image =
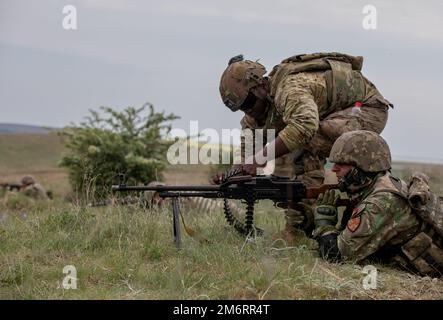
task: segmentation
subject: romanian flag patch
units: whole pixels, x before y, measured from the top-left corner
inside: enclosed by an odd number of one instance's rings
[[[357,230],[361,222],[361,218],[359,214],[358,216],[358,208],[354,208],[353,213],[347,224],[347,227],[349,231],[354,232]]]

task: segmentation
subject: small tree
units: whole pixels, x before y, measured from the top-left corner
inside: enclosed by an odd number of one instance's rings
[[[62,135],[66,138],[65,143],[69,153],[62,158],[60,165],[68,169],[70,182],[74,191],[81,196],[100,198],[108,195],[111,185],[116,182],[120,174],[124,174],[128,182],[132,184],[143,183],[154,180],[163,180],[162,172],[166,166],[166,153],[168,148],[173,142],[162,140],[162,134],[168,134],[171,129],[171,121],[180,118],[175,115],[155,112],[152,104],[147,103],[140,108],[130,107],[121,112],[115,110],[109,107],[100,107],[101,113],[90,109],[90,116],[86,116],[86,121],[77,126],[73,124],[62,131]]]

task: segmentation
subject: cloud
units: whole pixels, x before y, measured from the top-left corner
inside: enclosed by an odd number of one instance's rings
[[[364,73],[396,107],[391,114],[385,133],[397,154],[408,154],[413,149],[423,155],[443,158],[443,149],[426,147],[425,141],[431,145],[438,145],[443,137],[438,127],[443,112],[439,105],[438,92],[443,85],[441,59],[443,51],[441,12],[443,3],[436,1],[280,1],[205,1],[201,0],[169,1],[72,0],[66,3],[76,5],[80,28],[76,31],[65,31],[62,27],[62,9],[64,2],[49,0],[44,2],[15,0],[0,2],[0,94],[9,110],[1,115],[10,121],[27,117],[60,127],[87,114],[87,109],[104,105],[124,106],[143,103],[147,100],[182,116],[177,125],[187,129],[189,120],[199,119],[202,127],[225,128],[238,127],[240,113],[230,113],[222,106],[218,92],[218,81],[229,57],[242,52],[250,59],[260,59],[269,69],[284,58],[295,53],[318,51],[341,51],[365,56]],[[362,27],[362,7],[367,4],[376,5],[378,17],[378,31],[365,31]],[[61,79],[70,79],[65,84]]]
[[[252,23],[275,24],[284,24],[290,26],[310,26],[346,30],[358,28],[362,28],[363,12],[363,7],[369,4],[374,6],[377,10],[379,31],[388,35],[411,39],[414,38],[428,40],[443,40],[441,31],[443,26],[441,19],[441,13],[443,9],[443,2],[436,0],[423,2],[414,0],[398,1],[377,0],[373,1],[361,0],[354,1],[348,0],[335,1],[325,0],[310,1],[306,0],[282,0],[278,1],[256,0],[239,0],[208,1],[204,0],[146,1],[83,0],[82,3],[87,6],[105,9],[131,12],[144,15],[185,16],[229,20],[245,24]]]

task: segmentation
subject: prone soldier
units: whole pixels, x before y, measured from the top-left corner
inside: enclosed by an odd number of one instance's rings
[[[423,174],[414,174],[411,181],[407,183],[390,174],[391,156],[389,148],[384,139],[374,132],[360,130],[345,133],[333,145],[329,158],[334,164],[332,170],[338,176],[340,191],[345,191],[357,204],[343,230],[337,229],[337,210],[335,204],[339,196],[332,189],[318,198],[314,213],[315,229],[312,236],[318,241],[321,256],[330,261],[349,260],[359,262],[368,259],[376,259],[383,262],[393,262],[408,270],[422,275],[443,276],[443,200],[430,191],[427,177]]]
[[[27,175],[21,179],[21,183],[1,183],[0,186],[7,191],[4,198],[8,198],[9,196],[17,194],[17,192],[31,198],[36,199],[48,199],[52,198],[52,192],[44,189],[40,184],[36,182],[33,176]]]
[[[22,186],[20,190],[23,194],[34,199],[45,199],[43,200],[49,199],[50,192],[47,192],[43,187],[43,186],[36,182],[34,178],[30,175],[26,175],[21,179]]]

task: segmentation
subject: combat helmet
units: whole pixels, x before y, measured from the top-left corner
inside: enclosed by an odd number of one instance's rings
[[[265,67],[260,63],[248,60],[244,60],[241,54],[230,59],[228,66],[223,73],[221,77],[219,89],[223,103],[232,111],[238,111],[246,99],[251,89],[263,83],[263,76],[266,72]]]
[[[389,147],[384,139],[376,133],[364,130],[357,130],[342,134],[334,143],[331,150],[329,160],[335,163],[342,164],[351,164],[366,172],[377,172],[389,170],[391,167],[391,155]]]
[[[21,181],[22,185],[26,185],[24,186],[30,185],[35,183],[35,179],[30,175],[27,175],[23,177]]]

